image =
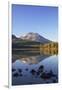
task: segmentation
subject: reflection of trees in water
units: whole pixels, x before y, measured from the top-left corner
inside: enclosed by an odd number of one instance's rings
[[[22,61],[25,61],[25,63],[30,63],[31,64],[40,62],[39,61],[43,60],[48,57],[53,55],[57,55],[57,51],[54,47],[53,50],[51,47],[50,49],[45,47],[44,50],[42,47],[42,50],[38,51],[31,51],[25,50],[27,51],[21,50],[16,50],[12,52],[12,63],[16,61],[18,59]],[[38,62],[36,62],[37,60]]]
[[[42,65],[38,67],[40,68],[36,69],[38,70],[32,69],[29,71],[27,71],[30,69],[28,68],[27,68],[24,70],[28,73],[29,72],[29,73],[34,76],[35,79],[35,76],[40,78],[42,81],[42,78],[45,82],[46,81],[46,83],[51,83],[49,82],[46,80],[53,80],[50,82],[52,83],[53,82],[54,83],[58,82],[58,78],[56,74],[54,74],[52,70],[48,71],[48,72],[44,70],[44,66]],[[12,72],[13,77],[17,77],[15,78],[20,77],[24,76],[23,71],[23,70],[19,68],[20,69],[14,69],[13,67]]]
[[[33,53],[26,51],[17,51],[13,53],[12,56],[12,62],[16,61],[17,59],[28,58],[32,56],[35,56],[33,57],[40,55],[40,53],[36,52],[35,53],[31,52]]]

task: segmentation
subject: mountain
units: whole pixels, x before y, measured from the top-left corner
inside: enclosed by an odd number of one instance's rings
[[[20,37],[20,39],[25,40],[34,41],[43,43],[47,43],[51,42],[51,41],[45,38],[37,33],[30,32],[25,35]]]
[[[17,39],[17,37],[16,36],[12,34],[12,39]]]
[[[13,34],[12,35],[12,40],[14,41],[18,41],[23,40],[21,38],[17,37]]]

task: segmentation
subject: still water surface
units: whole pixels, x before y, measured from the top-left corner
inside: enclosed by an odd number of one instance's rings
[[[19,56],[17,55],[13,55],[12,66],[12,85],[22,85],[37,84],[52,83],[57,83],[58,81],[58,56],[56,55],[51,56],[47,55],[35,55],[31,56],[33,55],[27,55],[26,57],[26,55],[23,57],[24,56],[19,54]]]

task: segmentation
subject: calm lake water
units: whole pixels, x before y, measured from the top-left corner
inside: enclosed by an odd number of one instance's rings
[[[37,84],[52,83],[57,83],[58,81],[58,56],[56,55],[51,56],[47,55],[41,55],[39,54],[37,55],[38,54],[34,55],[30,54],[32,55],[24,55],[18,54],[20,55],[15,54],[14,56],[13,54],[12,67],[12,85],[24,85]]]

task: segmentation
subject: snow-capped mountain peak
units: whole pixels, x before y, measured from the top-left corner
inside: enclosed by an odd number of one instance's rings
[[[47,41],[47,43],[51,41],[47,39],[37,33],[30,32],[25,35],[21,37],[20,38],[24,40],[35,41],[43,43],[46,43]]]

